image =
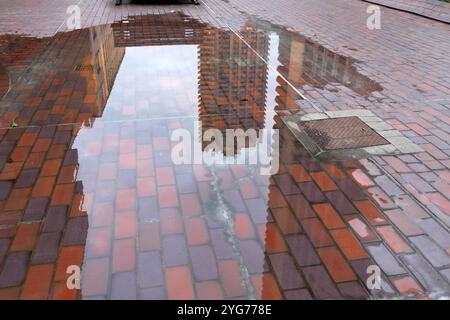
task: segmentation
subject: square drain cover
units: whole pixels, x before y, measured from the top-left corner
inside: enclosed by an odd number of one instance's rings
[[[354,117],[349,117],[315,120],[297,122],[298,126],[318,145],[324,150],[354,149],[388,144],[390,143],[381,136],[356,116]]]

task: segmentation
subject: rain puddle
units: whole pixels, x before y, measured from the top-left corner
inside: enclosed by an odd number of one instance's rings
[[[20,297],[104,299],[311,299],[344,298],[359,299],[400,295],[383,274],[378,287],[367,287],[368,266],[377,264],[370,257],[367,246],[372,230],[362,208],[370,205],[369,195],[350,178],[356,163],[328,163],[312,160],[283,124],[279,116],[298,112],[303,100],[297,89],[318,88],[338,98],[362,97],[382,88],[359,73],[351,61],[293,33],[249,23],[240,32],[251,48],[232,32],[205,24],[179,13],[161,15],[133,17],[112,24],[57,34],[50,42],[47,49],[33,58],[1,102],[0,159],[0,240],[7,244],[5,254],[0,249],[0,288],[21,287],[27,273],[39,271],[46,288],[23,289]],[[256,134],[237,147],[215,149],[221,160],[211,164],[210,142],[222,139],[227,142],[227,133],[237,129],[250,130]],[[69,266],[73,276],[81,271],[81,291],[67,288]],[[17,223],[21,223],[16,234],[7,232]],[[25,234],[36,240],[20,241]],[[14,263],[23,268],[13,274]],[[183,149],[181,160],[176,148]],[[204,138],[212,131],[214,138]]]

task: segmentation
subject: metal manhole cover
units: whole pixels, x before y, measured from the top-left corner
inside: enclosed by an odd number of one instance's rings
[[[345,117],[343,118],[325,119],[319,120],[303,121],[298,123],[299,128],[303,130],[318,145],[324,150],[354,149],[387,144],[390,143],[382,137],[376,132],[357,117]]]

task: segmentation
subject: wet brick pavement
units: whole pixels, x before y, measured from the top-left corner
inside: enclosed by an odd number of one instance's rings
[[[180,5],[159,6],[125,5],[116,9],[110,1],[81,1],[83,30],[65,31],[65,3],[54,4],[47,23],[34,25],[28,11],[7,0],[0,2],[10,17],[0,23],[0,42],[2,65],[12,86],[0,102],[0,299],[204,299],[208,298],[305,299],[365,299],[370,297],[437,298],[449,295],[450,259],[450,147],[446,142],[450,133],[448,59],[450,26],[388,9],[382,9],[383,29],[370,32],[365,26],[367,3],[360,1],[339,2],[289,1],[283,8],[270,1],[205,1],[202,6]],[[342,160],[319,160],[311,157],[281,120],[286,115],[366,108],[423,149],[418,152]],[[258,165],[175,165],[171,160],[171,132],[182,127],[195,135],[207,129],[280,129],[280,169],[270,176],[262,175]],[[68,265],[82,266],[82,290],[69,290],[66,285]],[[373,264],[382,270],[382,289],[367,289],[367,268]],[[332,10],[337,15],[324,17],[320,13]],[[42,10],[32,11],[38,21]],[[23,32],[36,37],[22,37]]]

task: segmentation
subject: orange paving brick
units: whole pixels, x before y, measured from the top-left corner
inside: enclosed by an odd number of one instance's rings
[[[266,300],[282,300],[283,296],[279,287],[272,273],[262,273],[264,274],[252,275],[251,280],[256,292],[257,299]]]
[[[189,268],[185,266],[178,267],[166,268],[165,273],[165,280],[167,291],[168,299],[173,300],[191,300],[195,298],[194,290],[192,284],[192,277]]]
[[[246,214],[238,213],[237,215],[236,213],[235,224],[235,229],[237,237],[241,239],[250,239],[255,237],[255,233],[253,225],[248,215]]]
[[[322,191],[330,191],[335,190],[338,188],[337,187],[333,180],[324,172],[312,172],[310,174],[313,179]]]
[[[271,253],[282,252],[287,251],[287,248],[285,240],[278,227],[276,223],[268,223],[264,225],[258,225],[258,231],[261,239],[265,244],[267,253]]]
[[[74,185],[75,184],[72,183],[68,184],[56,185],[55,189],[53,193],[51,201],[51,205],[70,205],[71,203],[72,198],[74,194]]]
[[[34,265],[29,268],[27,275],[20,297],[20,299],[24,299],[26,300],[30,299],[35,300],[39,300],[48,299],[54,266],[52,265]]]
[[[33,189],[32,194],[33,197],[48,197],[52,194],[54,186],[56,181],[56,177],[52,176],[53,177],[42,177],[37,180]]]
[[[345,227],[345,224],[340,217],[329,203],[323,203],[321,204],[317,204],[313,205],[313,208],[319,216],[322,221],[327,228],[330,229],[342,228]]]
[[[208,242],[209,238],[208,233],[205,222],[202,218],[190,218],[192,219],[187,219],[184,221],[185,225],[186,234],[187,240],[189,245],[198,245],[205,244]]]
[[[204,281],[196,283],[196,290],[198,299],[203,300],[223,300],[224,296],[220,285],[219,282],[215,281]]]
[[[288,165],[288,170],[291,175],[296,182],[302,182],[311,181],[311,177],[301,164],[294,164],[292,165]]]
[[[218,263],[219,274],[225,293],[228,298],[239,297],[246,295],[246,290],[241,280],[241,276],[240,272],[239,263],[234,260],[219,260]]]
[[[293,234],[300,233],[302,230],[295,216],[289,208],[276,208],[278,209],[273,209],[271,210],[272,214],[282,233],[286,235],[289,234]]]
[[[349,265],[339,251],[334,247],[327,247],[318,249],[318,253],[320,257],[331,276],[335,282],[345,282],[347,281],[356,280],[357,278]]]
[[[32,251],[36,243],[40,227],[40,223],[30,223],[28,224],[22,223],[18,226],[15,237],[12,243],[10,250],[13,251]]]
[[[414,251],[411,248],[399,234],[395,231],[393,227],[389,226],[383,226],[381,227],[377,227],[376,230],[381,236],[383,239],[395,253],[406,253]]]
[[[352,232],[346,229],[341,229],[337,230],[332,230],[331,233],[335,241],[346,257],[346,258],[350,260],[354,260],[368,258],[368,255],[362,246],[352,233]]]
[[[386,224],[387,222],[384,216],[383,215],[370,201],[366,200],[361,200],[359,201],[353,201],[353,202],[357,208],[368,220],[371,224],[376,225]]]
[[[81,267],[83,262],[84,252],[84,246],[66,246],[62,247],[57,261],[56,268],[55,276],[54,277],[55,281],[66,281],[69,275],[67,272],[67,268],[72,265],[80,266]]]

